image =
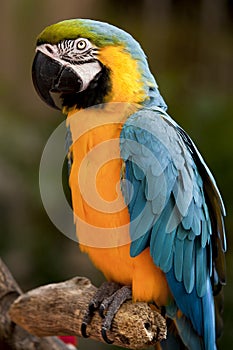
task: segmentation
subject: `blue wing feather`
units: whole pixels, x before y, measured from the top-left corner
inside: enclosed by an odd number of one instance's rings
[[[192,240],[186,239],[184,242],[184,249],[183,258],[184,260],[183,265],[184,263],[183,270],[183,280],[185,288],[188,294],[191,293],[194,287],[194,282],[195,284],[194,278],[195,270],[194,272],[195,267],[195,263],[194,260],[195,256],[194,247],[194,241]]]
[[[192,225],[191,227],[193,232],[194,232],[196,236],[199,236],[201,233],[201,221],[200,219],[198,210],[195,210],[193,213],[193,220]]]
[[[159,267],[160,265],[165,273],[169,271],[171,269],[173,260],[173,254],[174,240],[176,232],[176,229],[174,229],[171,233],[167,233],[165,234],[165,238],[163,244],[162,250],[162,254],[160,258],[160,260]]]
[[[184,257],[183,259],[184,249],[184,242],[185,241],[178,238],[175,240],[174,257],[174,272],[176,279],[180,282],[182,281],[183,265]]]
[[[222,217],[225,213],[221,198],[212,176],[191,140],[165,112],[143,108],[128,119],[123,127],[120,140],[121,156],[125,163],[126,169],[126,179],[132,183],[129,188],[130,194],[124,195],[126,199],[132,198],[128,205],[131,220],[130,231],[131,241],[130,253],[132,257],[136,256],[149,246],[151,255],[155,264],[163,270],[176,303],[185,316],[181,323],[185,321],[185,317],[190,320],[193,328],[204,340],[205,350],[215,349],[213,298],[210,282],[213,258],[217,262],[214,266],[215,280],[219,283],[224,283],[224,275],[222,257],[221,253],[219,259],[211,254],[211,242],[225,249],[225,238]],[[201,341],[198,348],[190,345],[189,349],[202,349]],[[184,344],[193,344],[188,338],[184,340]],[[214,201],[214,205],[210,204],[209,195]],[[216,213],[217,219],[213,220],[214,213]],[[186,334],[192,334],[192,330]],[[197,339],[193,343],[198,344]],[[207,252],[209,257],[207,262]],[[204,322],[205,318],[209,322]]]
[[[202,297],[205,294],[206,290],[206,286],[207,272],[205,268],[203,270],[203,266],[206,266],[207,262],[206,249],[201,246],[199,240],[197,240],[196,243],[196,288],[198,296]]]

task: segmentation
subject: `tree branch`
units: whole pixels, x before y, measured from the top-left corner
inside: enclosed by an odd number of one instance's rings
[[[40,337],[55,335],[74,335],[81,336],[80,330],[82,321],[89,302],[95,293],[96,289],[87,278],[77,277],[65,282],[43,286],[22,295],[11,305],[10,311],[10,315],[13,321],[18,324],[29,332]],[[114,341],[114,344],[131,349],[141,349],[160,341],[166,337],[166,321],[159,313],[149,307],[148,304],[140,302],[136,303],[130,301],[123,304],[113,320],[112,330],[108,332],[108,337]],[[91,338],[96,340],[103,341],[100,332],[102,320],[96,312],[87,331]]]
[[[10,318],[8,312],[11,305],[18,297],[22,292],[4,263],[0,260],[0,349],[19,350],[68,350],[68,347],[61,341],[57,337],[44,338],[42,339],[36,336],[31,335],[25,330],[19,326],[13,323]]]

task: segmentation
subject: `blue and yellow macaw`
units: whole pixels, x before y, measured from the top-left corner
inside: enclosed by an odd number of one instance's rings
[[[106,23],[85,19],[71,19],[49,26],[38,37],[32,72],[34,85],[41,98],[50,106],[61,109],[67,116],[67,124],[70,137],[69,160],[71,165],[69,181],[72,195],[72,202],[81,250],[87,253],[98,269],[102,271],[109,282],[96,297],[83,324],[83,335],[92,309],[102,305],[114,311],[111,302],[118,299],[119,305],[132,294],[133,301],[154,302],[168,319],[168,338],[159,344],[164,349],[215,350],[216,340],[221,333],[222,323],[221,287],[225,284],[225,265],[224,254],[226,247],[223,218],[225,214],[224,206],[213,176],[193,142],[185,132],[166,112],[167,107],[159,92],[156,82],[149,69],[146,57],[138,42],[130,35],[122,30]],[[111,327],[111,322],[105,322],[101,332],[107,341],[106,331]],[[96,190],[103,202],[94,199]],[[106,143],[108,150],[97,152]],[[114,295],[106,301],[105,296]]]

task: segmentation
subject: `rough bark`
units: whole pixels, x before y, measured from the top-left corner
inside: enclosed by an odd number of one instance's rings
[[[61,341],[57,337],[42,338],[29,334],[26,330],[17,325],[10,319],[9,314],[9,309],[12,304],[22,293],[19,287],[4,263],[0,260],[0,349],[3,350],[68,350],[68,347]]]
[[[13,321],[18,324],[29,332],[40,337],[56,335],[74,335],[81,336],[80,330],[82,321],[89,302],[95,293],[96,289],[87,278],[77,277],[61,283],[46,285],[30,291],[20,296],[11,306],[10,311],[10,315]],[[166,337],[166,321],[160,314],[145,303],[140,302],[136,303],[130,301],[123,304],[117,313],[114,319],[111,331],[108,332],[108,337],[117,345],[131,349],[141,349],[160,341]],[[96,340],[103,341],[100,333],[102,319],[96,312],[91,323],[88,327],[87,331],[91,338]]]

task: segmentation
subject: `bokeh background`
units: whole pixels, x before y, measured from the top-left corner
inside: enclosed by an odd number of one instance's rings
[[[220,349],[228,349],[233,344],[233,256],[232,252],[233,212],[232,188],[233,172],[233,39],[233,0],[198,0],[194,1],[180,0],[65,0],[2,0],[0,16],[1,29],[0,34],[0,99],[0,233],[0,255],[11,270],[19,284],[25,290],[47,283],[64,280],[77,275],[87,276],[98,286],[103,280],[103,276],[92,266],[87,257],[80,253],[76,243],[63,236],[51,223],[43,207],[40,197],[38,180],[40,160],[44,145],[54,129],[63,119],[61,113],[49,109],[37,96],[31,83],[31,64],[33,59],[36,35],[46,26],[63,19],[80,17],[102,20],[121,27],[132,34],[140,42],[148,57],[151,69],[155,75],[161,92],[169,106],[169,112],[178,123],[182,125],[198,145],[201,152],[215,175],[227,208],[226,224],[228,237],[228,252],[227,256],[228,282],[225,291],[225,331],[220,343]],[[80,349],[110,349],[104,345],[80,340]]]

